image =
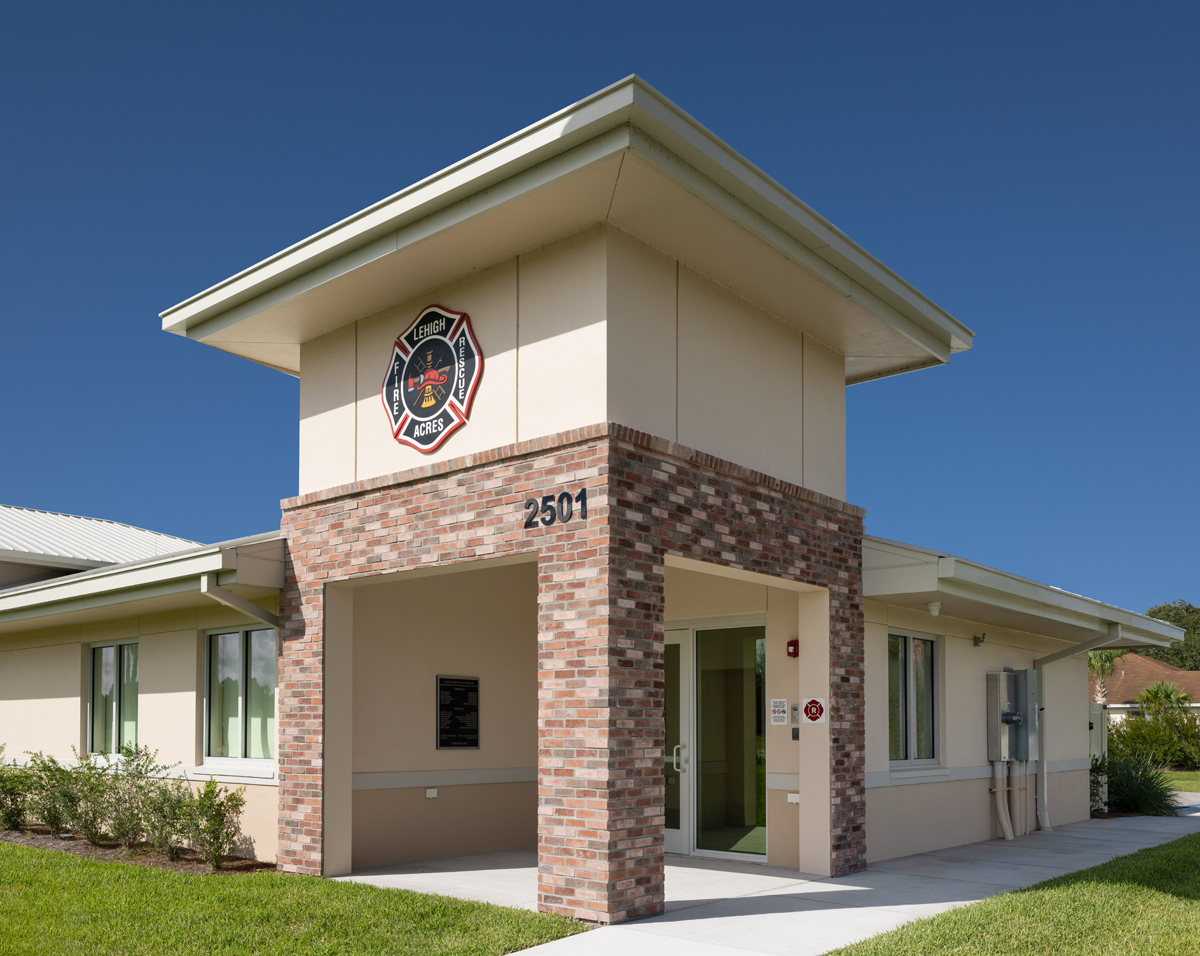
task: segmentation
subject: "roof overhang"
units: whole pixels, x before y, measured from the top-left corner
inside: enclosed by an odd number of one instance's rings
[[[1162,647],[1183,639],[1184,630],[1158,620],[963,559],[895,541],[865,535],[863,550],[864,597],[925,612],[931,602],[940,604],[940,614],[977,623],[1038,634],[1072,644],[1086,644],[1106,634],[1119,633],[1120,639],[1103,644],[1107,648]]]
[[[847,356],[847,384],[946,362],[954,352],[970,348],[974,334],[643,81],[633,75],[325,229],[162,313],[163,328],[293,374],[298,374],[300,344],[394,304],[598,223],[609,223],[672,256]]]
[[[284,582],[284,537],[276,531],[142,561],[110,566],[0,591],[0,633],[66,625],[198,607],[212,607],[214,602],[228,604],[228,595],[253,603],[276,597]]]

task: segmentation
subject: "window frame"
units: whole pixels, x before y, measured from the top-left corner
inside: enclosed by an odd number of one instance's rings
[[[278,629],[264,623],[257,623],[215,628],[203,631],[204,661],[201,716],[202,724],[202,766],[274,769],[278,752],[278,680],[279,640]],[[273,756],[262,758],[240,756],[236,757],[214,756],[210,754],[211,743],[210,736],[211,731],[210,716],[212,705],[211,697],[212,639],[215,635],[239,634],[243,663],[238,696],[238,717],[241,739],[239,749],[245,751],[246,718],[246,688],[250,658],[248,651],[249,634],[266,630],[272,634],[274,647],[275,682],[273,697],[274,708],[272,719],[274,731]]]
[[[905,735],[906,749],[910,756],[895,759],[891,755],[891,722],[893,714],[890,702],[891,690],[891,676],[890,655],[887,668],[889,701],[887,710],[888,714],[889,766],[891,770],[924,769],[941,766],[941,710],[942,706],[941,677],[942,670],[941,653],[941,640],[934,634],[897,628],[887,628],[888,639],[899,638],[903,641],[902,657],[905,685]],[[917,705],[915,689],[914,657],[911,650],[913,640],[930,641],[932,673],[929,684],[932,700],[930,708],[931,715],[932,757],[921,758],[911,756],[916,735],[917,719]]]
[[[121,738],[122,681],[120,677],[121,669],[121,653],[118,649],[129,645],[140,646],[140,638],[135,638],[94,642],[87,645],[88,661],[88,682],[86,720],[86,753],[111,760],[119,757],[120,749],[125,743]],[[99,751],[95,749],[95,721],[96,711],[95,688],[95,651],[110,647],[115,649],[117,660],[117,677],[114,694],[115,726],[118,742],[114,751]],[[138,715],[136,719],[137,733],[140,739],[140,670],[141,654],[138,646]],[[139,744],[135,740],[134,747]]]

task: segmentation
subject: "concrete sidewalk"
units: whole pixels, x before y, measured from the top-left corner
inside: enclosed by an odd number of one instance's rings
[[[744,956],[748,953],[813,956],[892,929],[910,921],[1094,865],[1125,854],[1200,831],[1200,811],[1176,818],[1142,817],[1084,821],[1010,841],[996,840],[876,863],[860,873],[838,879],[810,877],[771,867],[668,856],[665,915],[604,928],[525,951],[543,956],[563,956],[619,953],[623,956]],[[536,867],[533,853],[499,853],[411,864],[357,874],[343,879],[476,899],[533,909],[536,895]],[[1200,804],[1200,794],[1182,795],[1181,803]]]

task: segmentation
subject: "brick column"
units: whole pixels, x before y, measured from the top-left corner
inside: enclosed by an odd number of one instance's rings
[[[664,790],[662,767],[665,740],[663,661],[663,579],[661,559],[614,545],[605,530],[602,546],[584,557],[568,552],[543,556],[539,568],[539,904],[542,909],[604,923],[655,915],[663,912]]]

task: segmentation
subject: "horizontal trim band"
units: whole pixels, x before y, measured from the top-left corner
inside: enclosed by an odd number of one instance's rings
[[[526,782],[537,782],[537,767],[519,767],[515,768],[497,768],[358,773],[352,774],[352,790],[357,791],[362,790],[395,789]]]
[[[991,778],[994,774],[991,765],[957,767],[925,767],[903,770],[869,771],[865,773],[864,786],[869,789],[873,788],[920,784],[955,782],[967,780]],[[1075,758],[1049,762],[1050,773],[1090,770],[1090,758]],[[1037,773],[1038,761],[1028,761],[1028,775]]]

